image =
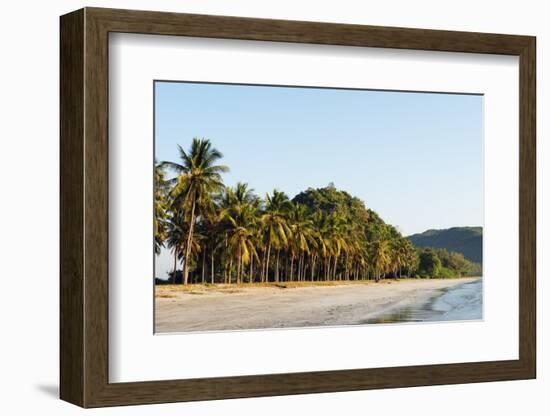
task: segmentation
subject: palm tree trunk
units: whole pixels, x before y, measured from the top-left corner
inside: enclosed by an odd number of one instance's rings
[[[291,255],[290,270],[290,281],[293,281],[293,277],[294,261],[294,254]]]
[[[271,243],[269,241],[268,245],[266,258],[265,271],[264,281],[267,282],[269,281],[269,264],[271,247]]]
[[[225,259],[226,254],[224,254],[223,260],[222,264],[223,263],[224,280],[224,284],[227,284],[228,280],[228,264],[229,264],[226,258]]]
[[[279,255],[280,251],[281,250],[277,249],[276,260],[275,278],[275,281],[278,282],[279,282]]]
[[[304,261],[304,253],[301,253],[300,257],[299,270],[299,281],[303,281],[304,279],[303,269]]]
[[[211,283],[214,284],[214,272],[215,274],[214,265],[214,250],[212,250],[211,255]]]
[[[244,256],[240,255],[239,264],[239,274],[238,283],[243,283],[245,271],[244,266],[243,257]]]
[[[178,249],[174,248],[174,266],[172,278],[172,283],[175,283],[176,279],[177,263],[177,250]]]
[[[240,282],[240,278],[242,259],[240,245],[238,250],[237,257],[237,264],[236,279],[236,283],[239,284]]]
[[[228,247],[228,243],[227,234],[224,238],[224,252],[222,258],[223,267],[224,273],[224,283],[228,283],[228,266],[227,257]]]
[[[344,274],[345,280],[349,280],[349,270],[348,266],[349,266],[348,262],[349,258],[349,253],[350,252],[346,251],[345,261]]]
[[[204,249],[203,250],[202,263],[201,280],[203,285],[205,283],[205,279],[206,261],[206,250]]]
[[[290,261],[290,252],[287,252],[286,257],[286,268],[285,281],[289,281],[290,279],[290,273],[292,273]]]
[[[191,209],[191,216],[189,230],[186,247],[184,261],[183,282],[185,285],[188,283],[189,263],[189,257],[191,250],[194,226],[195,214],[195,204],[196,202],[194,198]]]
[[[250,260],[249,277],[249,283],[252,283],[253,281],[253,268],[254,256],[252,255]]]
[[[260,282],[263,282],[264,276],[265,264],[266,250],[262,250],[262,255],[261,264],[260,276]]]
[[[236,258],[237,262],[236,267],[236,284],[240,283],[239,282],[239,275],[241,262],[240,257],[240,251],[239,249]]]

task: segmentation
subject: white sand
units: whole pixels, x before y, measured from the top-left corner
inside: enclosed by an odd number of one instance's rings
[[[264,287],[236,288],[232,290],[215,290],[211,288],[206,290],[186,291],[173,286],[157,286],[156,291],[156,302],[155,311],[156,333],[202,331],[318,326],[323,325],[332,325],[359,324],[380,315],[402,307],[425,302],[443,289],[473,281],[479,278],[443,279],[394,281],[386,280],[379,283],[351,284],[332,286],[317,286],[290,288]]]

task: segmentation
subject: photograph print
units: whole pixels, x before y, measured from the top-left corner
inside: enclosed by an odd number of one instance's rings
[[[154,217],[154,249],[155,334],[218,331],[482,320],[483,316],[482,244],[483,222],[483,95],[295,86],[257,85],[169,81],[154,81],[154,89]]]

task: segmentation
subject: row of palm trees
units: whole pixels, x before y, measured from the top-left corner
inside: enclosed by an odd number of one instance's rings
[[[155,166],[155,251],[158,255],[164,246],[172,251],[174,260],[172,279],[176,279],[178,263],[182,263],[182,283],[188,284],[193,271],[193,282],[214,283],[357,280],[370,279],[378,280],[389,275],[397,277],[415,270],[418,264],[418,255],[411,243],[393,229],[393,236],[388,238],[388,233],[380,233],[378,238],[367,237],[364,227],[339,211],[329,212],[291,201],[285,193],[275,190],[261,199],[245,183],[239,183],[234,187],[223,186],[222,174],[230,170],[219,162],[223,155],[206,139],[194,139],[188,152],[178,145],[179,162],[164,161]],[[171,179],[166,179],[167,169],[176,175]]]

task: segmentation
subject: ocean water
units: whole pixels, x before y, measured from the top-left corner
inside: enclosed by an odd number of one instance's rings
[[[419,304],[402,308],[369,320],[365,323],[369,324],[378,323],[428,322],[441,321],[452,321],[479,320],[483,318],[483,284],[481,279],[478,281],[467,283],[443,290],[426,302]]]

